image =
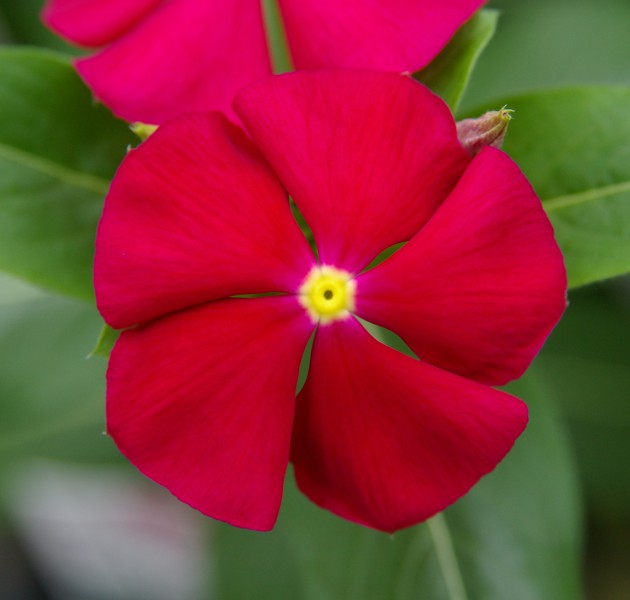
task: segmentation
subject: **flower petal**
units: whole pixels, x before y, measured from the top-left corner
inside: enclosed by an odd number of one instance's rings
[[[48,0],[42,11],[42,19],[46,25],[67,39],[77,44],[90,47],[97,47],[113,41],[125,33],[160,4],[164,0]]]
[[[291,454],[298,486],[314,502],[347,519],[389,532],[420,522],[446,507],[468,491],[482,476],[492,470],[510,449],[527,423],[527,408],[521,401],[506,394],[466,380],[401,354],[376,341],[353,319],[327,327],[320,327],[316,334],[307,382],[297,401]]]
[[[288,461],[296,385],[301,357],[312,327],[303,310],[292,296],[218,301],[174,314],[142,327],[123,332],[113,351],[108,371],[107,414],[108,431],[124,455],[143,473],[168,489],[178,498],[211,517],[242,527],[268,531],[273,526],[280,506],[284,477]]]
[[[453,119],[446,105],[424,87],[405,76],[384,73],[335,71],[337,72],[298,73],[272,78],[248,87],[236,97],[235,109],[256,142],[271,163],[313,230],[321,261],[351,272],[360,270],[381,251],[393,244],[410,238],[427,220],[451,190],[470,160],[459,144]]]
[[[284,190],[245,133],[218,113],[189,116],[162,126],[149,139],[127,155],[112,184],[97,234],[95,265],[95,284],[98,307],[107,322],[115,328],[123,328],[172,311],[217,298],[246,293],[295,292],[315,259],[292,216]]]
[[[484,4],[485,0],[353,0],[279,0],[294,63],[298,69],[314,69],[326,67],[362,68],[400,72],[415,72],[428,64],[446,44],[461,25],[472,16],[474,12]]]
[[[520,376],[539,350],[566,307],[566,276],[562,256],[554,239],[552,228],[534,191],[513,161],[498,149],[485,148],[474,160],[451,195],[414,239],[384,262],[359,277],[357,283],[357,314],[398,334],[420,358],[442,368],[487,384],[498,385]]]
[[[229,112],[231,101],[236,91],[247,83],[269,75],[271,70],[263,23],[260,0],[174,0],[165,3],[129,33],[95,56],[77,61],[77,70],[96,96],[118,116],[126,120],[157,124],[184,113],[217,109]]]

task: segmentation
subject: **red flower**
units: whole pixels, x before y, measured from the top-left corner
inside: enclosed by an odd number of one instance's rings
[[[120,117],[127,120],[158,124],[179,114],[212,109],[229,110],[234,94],[245,84],[263,78],[271,73],[260,0],[48,0],[42,17],[50,27],[73,42],[90,47],[105,47],[93,57],[78,60],[76,66],[81,76],[98,97]],[[310,0],[279,0],[294,63],[297,69],[316,69],[328,67],[365,68],[399,72],[419,70],[431,61],[463,23],[483,4],[484,0]]]
[[[124,330],[112,354],[108,373],[107,428],[121,450],[141,471],[202,512],[235,525],[264,530],[274,526],[288,461],[292,460],[299,488],[316,503],[346,518],[388,532],[424,520],[456,500],[503,458],[527,423],[527,409],[521,401],[492,388],[522,374],[565,309],[566,281],[562,258],[539,200],[515,164],[501,151],[486,147],[472,161],[457,141],[455,125],[447,107],[425,88],[402,75],[362,72],[318,72],[278,76],[243,90],[234,106],[252,139],[218,113],[189,116],[166,124],[124,160],[109,192],[98,232],[95,277],[98,305],[108,324]],[[421,360],[415,360],[381,344],[366,331],[356,316],[391,329],[402,337]],[[318,263],[292,216],[287,191],[311,227],[318,250]],[[312,332],[316,331],[307,382],[294,399],[301,355]],[[404,240],[411,240],[377,267],[364,269],[381,251]],[[241,299],[237,295],[278,293]]]

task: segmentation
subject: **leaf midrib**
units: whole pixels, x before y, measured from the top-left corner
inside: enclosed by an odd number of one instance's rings
[[[601,187],[589,189],[583,191],[552,198],[543,201],[543,207],[547,213],[551,213],[561,209],[570,208],[578,205],[592,202],[621,193],[630,192],[630,181],[624,181],[619,183]]]
[[[87,173],[76,171],[48,159],[18,148],[0,142],[0,157],[25,167],[50,176],[71,186],[76,187],[105,196],[109,187],[109,182],[103,178]]]

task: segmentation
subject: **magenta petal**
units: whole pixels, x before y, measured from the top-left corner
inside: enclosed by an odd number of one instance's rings
[[[94,278],[98,306],[106,321],[115,328],[123,328],[179,309],[210,300],[237,294],[275,292],[295,292],[314,261],[310,248],[292,217],[286,194],[277,179],[244,132],[218,113],[191,116],[163,125],[145,142],[126,156],[112,184],[97,234]]]
[[[485,474],[492,470],[510,449],[527,423],[527,407],[520,401],[502,392],[471,382],[408,357],[376,341],[353,319],[318,329],[315,338],[308,380],[297,401],[291,454],[298,486],[314,502],[347,519],[389,532],[420,522],[446,507],[465,493]]]
[[[415,238],[382,264],[360,276],[357,282],[357,315],[399,334],[421,359],[458,374],[492,385],[503,384],[523,373],[561,316],[566,306],[566,276],[562,256],[553,236],[552,228],[533,190],[514,162],[499,150],[485,148],[474,160],[451,195]]]
[[[86,46],[97,47],[113,41],[126,32],[164,0],[48,0],[42,11],[42,20],[53,30],[74,43]]]
[[[458,143],[454,121],[447,106],[424,87],[405,76],[384,73],[335,71],[312,73],[297,73],[273,78],[247,88],[236,97],[235,109],[256,142],[271,163],[313,230],[321,261],[349,271],[359,271],[382,250],[393,244],[410,238],[427,220],[451,190],[469,162],[469,158]]]
[[[294,297],[270,298],[224,300],[181,312],[156,321],[147,326],[123,332],[113,351],[108,371],[107,429],[123,453],[142,473],[169,489],[178,498],[211,517],[242,527],[267,531],[273,526],[280,506],[284,477],[288,461],[296,385],[301,357],[313,327]]]
[[[97,55],[77,62],[78,71],[97,97],[122,119],[158,124],[183,113],[218,109],[228,112],[235,92],[245,84],[269,75],[271,71],[263,23],[260,0],[173,0],[165,3],[134,29]]]
[[[484,0],[330,0],[279,0],[295,65],[300,69],[314,69],[326,67],[362,68],[401,72],[414,72],[427,65],[446,44],[456,31],[479,8],[484,4]]]

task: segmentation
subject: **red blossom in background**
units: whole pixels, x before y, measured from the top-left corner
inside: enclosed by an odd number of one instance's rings
[[[502,384],[522,374],[565,309],[566,278],[562,257],[538,198],[516,165],[501,151],[487,147],[472,160],[458,143],[454,120],[441,100],[406,76],[365,72],[323,72],[282,75],[248,87],[238,95],[234,107],[251,138],[219,113],[194,114],[166,124],[124,160],[108,194],[97,238],[95,285],[99,309],[110,325],[124,330],[113,351],[108,372],[107,429],[123,452],[142,472],[200,511],[238,526],[264,530],[272,528],[278,513],[287,463],[292,461],[299,488],[316,503],[350,520],[389,532],[422,521],[455,501],[503,458],[527,423],[527,409],[520,400],[487,386]],[[374,339],[354,316],[385,326],[400,335],[421,360],[405,356]],[[287,194],[294,200],[314,233],[318,261],[293,218]],[[295,399],[300,361],[308,339],[315,332],[307,382]],[[407,240],[403,247],[375,268],[365,268],[382,250]],[[235,295],[278,293],[243,299]]]
[[[99,99],[123,119],[158,124],[179,114],[215,109],[229,112],[234,95],[243,85],[272,74],[260,0],[48,0],[42,15],[48,26],[72,42],[91,48],[102,48],[94,56],[77,60],[76,66],[81,76]],[[294,65],[298,69],[315,69],[333,67],[374,69],[399,72],[414,72],[427,65],[438,53],[462,24],[484,4],[483,0],[292,0],[279,0]]]

